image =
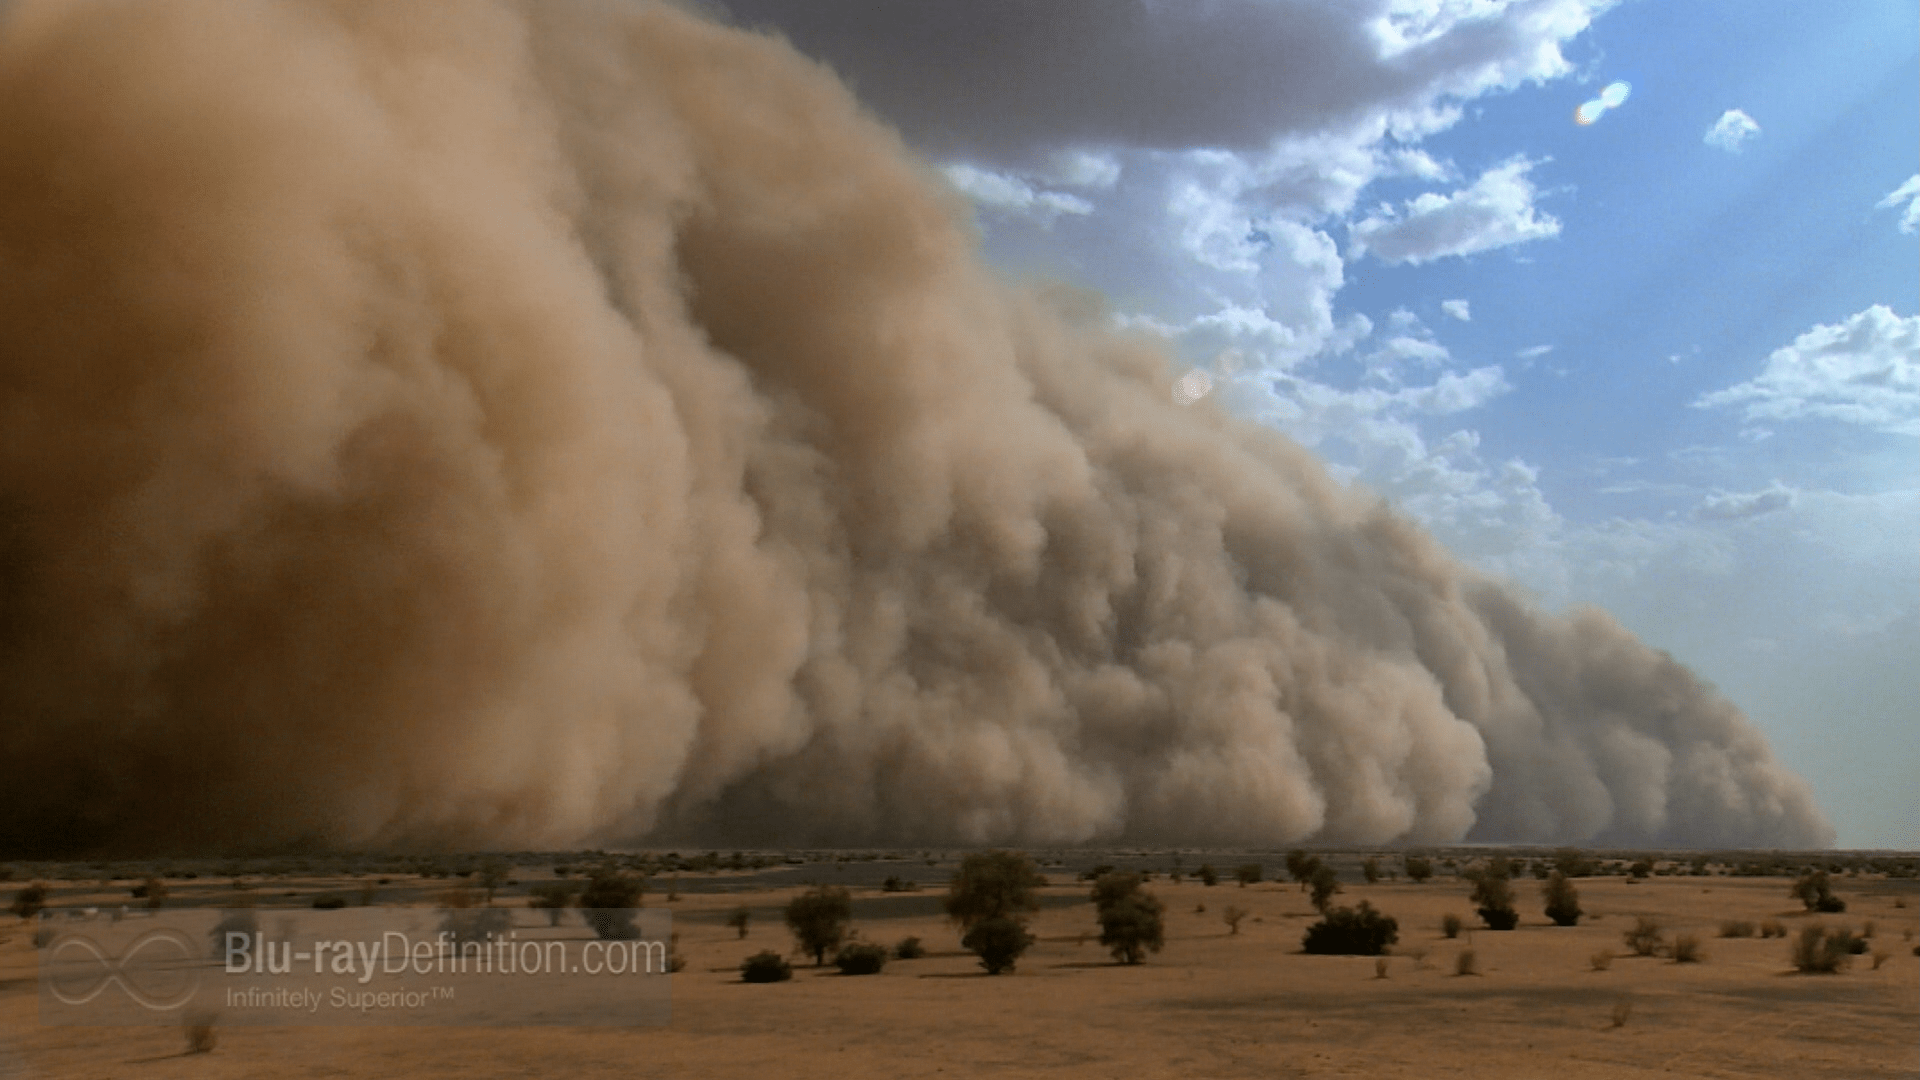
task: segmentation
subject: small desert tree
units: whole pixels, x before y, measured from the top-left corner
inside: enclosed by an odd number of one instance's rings
[[[1337,873],[1332,866],[1322,863],[1317,865],[1308,883],[1311,894],[1311,901],[1315,909],[1325,914],[1333,896],[1342,889]]]
[[[1246,863],[1236,868],[1235,876],[1240,886],[1244,887],[1250,884],[1257,884],[1263,880],[1264,870],[1261,864],[1255,863]]]
[[[485,903],[490,906],[498,889],[509,881],[511,874],[511,865],[504,859],[496,856],[486,859],[477,870],[476,879],[485,896]]]
[[[1197,870],[1197,875],[1204,886],[1211,887],[1216,885],[1218,881],[1218,875],[1215,869],[1209,864],[1204,864]]]
[[[1845,902],[1832,894],[1829,873],[1824,869],[1809,870],[1796,879],[1790,891],[1792,897],[1802,902],[1809,912],[1841,912],[1845,910]]]
[[[577,902],[587,922],[600,938],[608,940],[632,940],[640,933],[633,924],[634,912],[641,904],[645,889],[644,879],[627,875],[619,870],[615,864],[608,862],[593,868]]]
[[[1477,912],[1490,930],[1510,930],[1517,924],[1518,915],[1513,906],[1513,896],[1510,881],[1510,865],[1505,857],[1497,856],[1467,875],[1474,884],[1472,899],[1477,906]]]
[[[1578,894],[1568,875],[1561,870],[1555,869],[1548,878],[1543,890],[1545,902],[1545,914],[1558,926],[1575,926],[1583,913],[1579,905]]]
[[[1238,907],[1229,905],[1222,913],[1223,921],[1230,927],[1230,934],[1237,935],[1240,922],[1246,917],[1247,911]]]
[[[824,965],[826,953],[838,948],[845,938],[848,924],[851,919],[851,899],[849,891],[843,887],[818,886],[793,898],[786,907],[785,920],[801,951],[813,955],[816,966]]]
[[[1370,856],[1362,863],[1362,872],[1364,880],[1369,884],[1377,883],[1383,877],[1378,858]]]
[[[1291,880],[1305,888],[1312,878],[1315,871],[1321,864],[1319,857],[1299,849],[1289,853],[1286,858],[1286,869]]]
[[[1404,859],[1404,868],[1408,878],[1417,883],[1421,883],[1431,878],[1433,874],[1433,867],[1431,861],[1427,858],[1418,856],[1408,855]]]
[[[528,906],[537,910],[546,910],[551,926],[558,926],[564,909],[571,905],[573,895],[581,888],[577,883],[558,880],[536,883],[530,890]]]
[[[969,853],[952,879],[943,905],[950,919],[963,928],[962,946],[976,953],[990,975],[1009,970],[1035,939],[1025,930],[1024,916],[1038,909],[1038,891],[1047,881],[1025,853],[1006,851]]]
[[[1147,952],[1158,952],[1164,944],[1164,904],[1141,887],[1141,879],[1135,874],[1109,874],[1096,882],[1092,895],[1102,929],[1100,943],[1109,949],[1115,959],[1127,964],[1139,964]]]

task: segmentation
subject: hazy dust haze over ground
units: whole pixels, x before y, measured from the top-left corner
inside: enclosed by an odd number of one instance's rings
[[[13,4],[0,44],[0,851],[444,844],[520,847],[659,838],[735,843],[1381,842],[1474,839],[1804,846],[1832,841],[1810,794],[1730,702],[1595,610],[1554,617],[1466,568],[1368,493],[1346,489],[1282,435],[1173,398],[1174,369],[1152,341],[1112,335],[1096,297],[1014,288],[978,260],[965,206],[834,78],[781,43],[648,3],[236,4],[232,2]]]

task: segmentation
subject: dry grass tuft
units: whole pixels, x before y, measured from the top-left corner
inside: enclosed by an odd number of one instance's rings
[[[1600,950],[1589,957],[1590,969],[1594,972],[1603,972],[1609,970],[1614,954],[1609,950]]]
[[[1477,957],[1475,951],[1467,948],[1456,955],[1455,972],[1457,976],[1466,976],[1479,974],[1477,967]]]
[[[1389,962],[1389,958],[1382,956],[1375,959],[1375,979],[1386,979],[1388,976]]]
[[[1723,938],[1746,938],[1755,936],[1757,929],[1756,924],[1750,921],[1738,920],[1730,920],[1721,922],[1718,935]]]
[[[216,1018],[212,1013],[195,1012],[183,1017],[183,1031],[187,1044],[187,1054],[197,1054],[211,1052],[217,1044]]]
[[[1678,934],[1674,939],[1671,946],[1672,959],[1676,963],[1698,963],[1705,959],[1699,936],[1692,934]]]
[[[1632,1014],[1633,1006],[1631,1000],[1623,999],[1613,1005],[1611,1016],[1611,1027],[1617,1029],[1625,1026]]]

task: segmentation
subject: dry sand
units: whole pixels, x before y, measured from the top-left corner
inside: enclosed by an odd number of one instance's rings
[[[1920,966],[1911,938],[1920,921],[1920,882],[1848,877],[1836,881],[1849,912],[1821,918],[1834,925],[1876,924],[1874,951],[1835,976],[1793,974],[1785,940],[1716,938],[1722,919],[1779,920],[1793,930],[1807,922],[1781,878],[1591,878],[1578,881],[1587,917],[1575,928],[1555,928],[1539,915],[1538,882],[1514,882],[1524,920],[1516,931],[1440,935],[1447,912],[1477,926],[1462,881],[1348,883],[1337,904],[1365,899],[1399,920],[1402,933],[1382,979],[1372,958],[1306,956],[1298,950],[1313,911],[1297,885],[1174,884],[1160,875],[1147,886],[1168,905],[1166,949],[1135,968],[1114,964],[1102,949],[1085,885],[1058,870],[1032,926],[1041,940],[1010,975],[986,977],[938,913],[939,888],[901,895],[857,885],[855,925],[863,938],[888,944],[917,934],[931,953],[867,978],[801,966],[790,983],[743,985],[736,966],[749,953],[792,946],[778,909],[796,891],[704,876],[699,887],[739,890],[649,895],[647,904],[672,906],[688,968],[673,978],[671,1026],[651,1029],[223,1028],[213,1053],[186,1054],[180,1030],[40,1027],[30,926],[0,915],[0,1077],[572,1077],[1286,1077],[1909,1077],[1920,1071]],[[1704,963],[1618,956],[1604,972],[1591,968],[1595,952],[1625,953],[1621,934],[1642,914],[1704,940]],[[349,886],[348,880],[288,879],[257,890],[263,899]],[[171,903],[218,901],[225,881],[175,883]],[[422,902],[445,882],[394,882],[381,902]],[[58,904],[126,903],[124,888],[90,893],[65,889]],[[723,920],[743,903],[755,913],[744,942]],[[900,875],[944,882],[948,869],[907,863]],[[1229,904],[1249,911],[1236,936],[1220,918]],[[1462,949],[1476,952],[1478,975],[1454,974]],[[846,870],[820,864],[805,876],[830,884]]]

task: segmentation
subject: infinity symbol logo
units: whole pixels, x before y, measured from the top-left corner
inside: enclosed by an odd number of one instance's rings
[[[117,957],[91,938],[78,934],[64,936],[52,945],[46,962],[53,968],[47,986],[54,997],[66,1005],[77,1006],[88,1004],[112,985],[117,985],[135,1002],[155,1012],[181,1008],[192,999],[199,986],[200,973],[184,966],[200,959],[193,940],[177,930],[161,929],[148,932],[136,939]]]

